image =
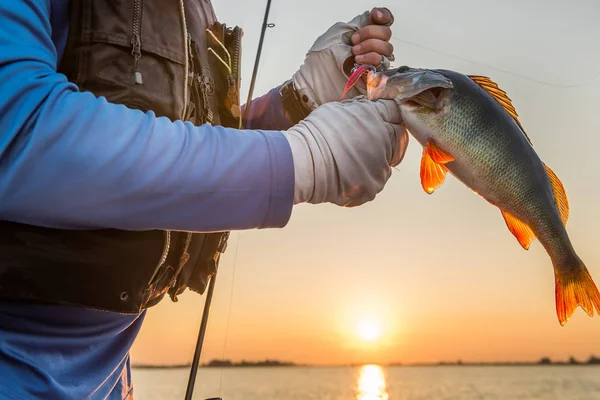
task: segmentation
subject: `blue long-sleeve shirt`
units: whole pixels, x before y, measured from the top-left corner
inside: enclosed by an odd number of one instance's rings
[[[0,7],[0,207],[0,219],[52,227],[77,229],[110,227],[131,230],[162,229],[196,231],[281,227],[288,221],[292,206],[293,190],[293,165],[289,145],[280,130],[240,130],[208,126],[196,127],[190,123],[177,122],[108,102],[89,93],[78,92],[76,86],[55,70],[63,48],[56,48],[59,43],[64,46],[65,27],[68,23],[68,0],[23,0],[1,2]]]
[[[70,0],[21,0],[0,2],[0,219],[50,227],[80,229],[109,227],[130,230],[163,229],[193,231],[212,231],[285,226],[289,218],[293,200],[294,174],[290,147],[280,130],[290,127],[274,90],[252,103],[250,125],[245,131],[205,125],[198,128],[189,123],[177,122],[108,102],[89,93],[81,93],[56,70],[67,40]],[[129,375],[129,350],[141,326],[144,315],[123,315],[69,307],[23,304],[1,301],[0,306],[0,398],[15,399],[125,399],[132,391]]]

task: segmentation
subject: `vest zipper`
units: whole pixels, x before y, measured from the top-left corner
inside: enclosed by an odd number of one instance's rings
[[[138,62],[141,57],[141,22],[142,0],[133,0],[133,10],[132,33],[131,41],[132,49],[131,53],[134,58],[134,79],[135,83],[140,85],[143,84],[143,78],[141,73],[138,69]]]
[[[187,25],[184,0],[180,0],[180,7],[181,17],[183,32],[183,39],[185,59],[184,68],[183,102],[182,119],[186,119],[185,118],[188,108],[188,81],[190,57],[189,55],[188,40],[192,38],[188,33],[187,29]],[[182,257],[186,254],[192,237],[192,233],[187,233],[186,240],[183,252]]]
[[[185,59],[185,74],[186,78],[184,82],[184,109],[183,114],[185,119],[188,111],[187,102],[188,78],[190,74],[193,75],[194,71],[194,67],[192,53],[192,40],[191,35],[187,32],[187,28],[185,18],[185,13],[183,0],[181,0],[182,20],[183,18],[184,36],[186,45],[185,52],[186,56]],[[189,257],[188,251],[192,238],[192,233],[187,233],[185,244],[183,249],[181,261],[179,267],[182,267]],[[191,75],[189,83],[193,82],[193,77]],[[172,283],[175,284],[176,280]]]
[[[234,27],[231,34],[232,38],[231,52],[231,73],[227,75],[227,83],[228,87],[227,92],[228,99],[231,103],[231,107],[230,111],[233,117],[237,119],[238,125],[238,129],[242,129],[242,123],[241,108],[239,104],[240,77],[239,72],[241,53],[241,46],[242,30],[238,27]]]
[[[189,248],[192,238],[192,233],[187,233],[186,238],[186,239],[183,250],[181,256],[180,263],[178,266],[178,270],[182,270],[181,269],[189,259],[189,254],[188,252]],[[177,283],[174,279],[173,284]]]
[[[165,243],[161,257],[158,264],[155,268],[154,272],[149,281],[149,285],[153,282],[164,263],[165,263],[170,250],[170,241],[171,243],[170,231],[163,231],[165,235]]]
[[[181,119],[184,120],[187,112],[189,95],[188,94],[189,57],[188,40],[188,34],[186,22],[185,9],[184,0],[180,0],[180,8],[182,24],[183,31],[184,55],[184,72],[183,103],[183,107],[181,115]]]
[[[196,77],[201,94],[202,98],[203,116],[205,120],[203,123],[207,123],[212,124],[214,121],[214,115],[210,107],[210,104],[208,94],[210,86],[210,81],[209,77],[198,74]]]
[[[234,42],[235,44],[232,56],[232,73],[233,73],[237,76],[239,73],[239,69],[238,71],[239,66],[238,64],[240,55],[241,45],[241,31],[238,27],[234,28]]]

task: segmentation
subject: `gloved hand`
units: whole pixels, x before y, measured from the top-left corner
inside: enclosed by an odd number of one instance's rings
[[[294,204],[306,202],[315,204],[328,202],[347,207],[356,206],[372,200],[380,192],[391,175],[391,167],[399,164],[404,156],[408,142],[408,134],[401,124],[402,119],[399,107],[393,100],[383,100],[371,101],[363,96],[340,102],[330,102],[312,112],[306,119],[284,132],[290,144],[294,161],[295,175],[295,191]]]
[[[338,23],[334,25],[318,38],[307,54],[303,64],[292,78],[296,90],[303,101],[303,105],[310,111],[326,103],[339,100],[349,76],[347,73],[351,70],[355,62],[377,66],[389,67],[389,61],[393,61],[393,47],[389,42],[391,35],[391,30],[389,26],[393,23],[393,16],[387,8],[374,8],[371,12],[367,11],[347,23]],[[366,94],[366,88],[364,84],[359,82],[348,94],[348,98]]]

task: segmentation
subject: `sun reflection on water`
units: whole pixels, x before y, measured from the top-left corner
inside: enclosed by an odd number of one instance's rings
[[[361,368],[357,385],[357,400],[388,400],[389,397],[386,388],[385,376],[381,367],[374,365],[366,365]]]

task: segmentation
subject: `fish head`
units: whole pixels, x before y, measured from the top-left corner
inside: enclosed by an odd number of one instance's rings
[[[397,69],[384,71],[380,72],[376,71],[369,71],[367,75],[367,96],[370,100],[385,99],[390,99],[394,100],[400,104],[407,102],[424,102],[417,97],[423,93],[429,91],[437,97],[446,89],[451,90],[454,86],[451,80],[441,72],[435,70],[411,68],[412,67],[404,66]]]
[[[440,70],[421,69],[405,66],[397,69],[379,72],[375,71],[370,71],[367,76],[367,96],[370,100],[385,99],[394,100],[400,107],[404,123],[411,133],[423,130],[434,125],[436,120],[443,118],[448,112],[454,86],[453,81]]]

